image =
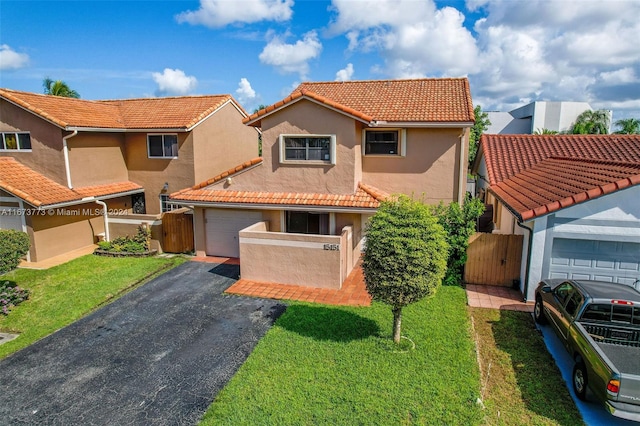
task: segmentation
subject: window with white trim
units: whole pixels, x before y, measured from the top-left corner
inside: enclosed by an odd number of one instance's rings
[[[1,135],[2,135],[0,143],[0,150],[5,151],[30,151],[32,150],[30,134],[27,132],[2,132]]]
[[[404,129],[379,129],[375,130],[365,130],[363,137],[363,154],[367,155],[402,156],[406,156],[405,141],[406,137]]]
[[[336,139],[335,135],[288,135],[282,134],[279,141],[280,147],[280,162],[304,162],[328,164],[335,164],[336,150]]]
[[[160,203],[161,211],[162,213],[167,212],[174,210],[179,209],[181,206],[171,203],[169,199],[169,195],[167,194],[160,194]]]
[[[147,134],[148,158],[178,158],[178,141],[177,134]]]

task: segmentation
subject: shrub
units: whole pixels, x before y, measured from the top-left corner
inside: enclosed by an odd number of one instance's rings
[[[151,232],[150,229],[141,225],[138,228],[136,235],[132,237],[128,236],[120,237],[116,238],[111,241],[102,241],[98,243],[99,249],[114,252],[137,253],[143,253],[149,251],[150,247]]]
[[[0,282],[0,312],[5,315],[8,315],[10,308],[11,307],[15,306],[28,299],[29,294],[28,290],[17,286],[16,284],[9,281]]]
[[[22,257],[26,255],[29,249],[30,243],[28,235],[24,232],[12,230],[0,230],[0,274],[3,274],[12,270],[17,267]]]

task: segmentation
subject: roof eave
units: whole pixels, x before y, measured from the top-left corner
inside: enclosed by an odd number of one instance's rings
[[[368,208],[360,207],[321,206],[286,204],[270,204],[248,203],[231,203],[211,202],[187,200],[183,200],[171,198],[171,203],[191,207],[214,208],[242,209],[279,210],[306,211],[339,212],[343,212],[369,214],[377,212],[377,207]]]

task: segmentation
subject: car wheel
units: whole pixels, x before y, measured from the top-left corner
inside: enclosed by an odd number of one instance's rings
[[[580,361],[575,364],[573,371],[573,379],[572,381],[574,390],[577,396],[580,400],[585,401],[588,381],[586,368],[583,362]]]
[[[537,296],[535,301],[534,312],[534,318],[537,323],[542,324],[546,324],[547,321],[545,316],[544,315],[542,298],[539,296]]]

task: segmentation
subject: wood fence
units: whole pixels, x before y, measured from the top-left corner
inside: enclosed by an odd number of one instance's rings
[[[523,235],[512,235],[477,233],[471,237],[467,252],[468,258],[465,267],[465,282],[469,284],[480,284],[502,286],[512,286],[514,280],[520,280],[521,261],[523,241]]]
[[[171,253],[188,253],[194,251],[193,215],[180,211],[171,211],[162,214],[163,247],[163,251]]]

